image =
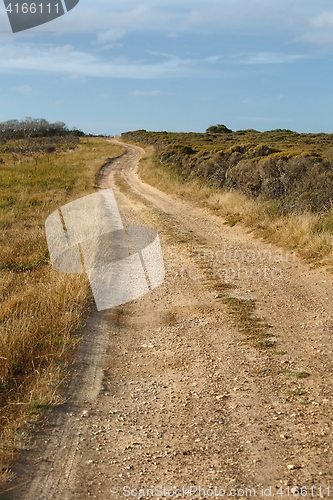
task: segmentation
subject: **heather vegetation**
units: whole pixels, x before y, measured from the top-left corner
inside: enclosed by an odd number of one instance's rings
[[[287,130],[276,130],[262,133],[252,130],[234,132],[222,125],[208,127],[205,134],[191,133],[151,133],[144,131],[139,131],[123,134],[124,139],[130,139],[154,146],[160,163],[177,168],[184,179],[189,179],[195,177],[204,179],[218,187],[228,190],[237,190],[251,197],[260,197],[266,200],[278,200],[281,212],[291,211],[296,212],[310,211],[319,212],[330,209],[333,196],[333,135],[323,134],[300,134]]]
[[[136,131],[122,134],[122,138],[145,146],[150,153],[141,166],[141,174],[146,181],[162,189],[188,198],[197,203],[201,203],[223,216],[232,225],[240,222],[254,229],[257,234],[288,248],[297,250],[301,255],[315,263],[333,264],[332,232],[333,228],[333,134],[301,134],[288,130],[276,130],[261,132],[252,129],[233,132],[224,125],[217,125],[208,128],[205,133],[179,133]]]

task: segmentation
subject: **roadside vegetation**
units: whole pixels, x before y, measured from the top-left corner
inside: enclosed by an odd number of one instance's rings
[[[108,143],[104,139],[79,137],[68,132],[47,134],[27,133],[16,135],[7,130],[2,134],[0,125],[0,381],[0,483],[6,476],[8,468],[17,451],[25,448],[29,434],[45,409],[62,402],[60,389],[68,374],[67,369],[73,359],[73,350],[79,341],[86,315],[93,304],[88,283],[84,275],[67,275],[56,272],[50,267],[44,228],[45,221],[48,215],[62,205],[81,196],[94,192],[98,173],[102,165],[109,159],[122,153],[122,148]]]
[[[288,130],[276,130],[260,132],[251,129],[233,132],[224,125],[215,125],[207,129],[206,133],[177,133],[137,131],[121,134],[124,140],[135,142],[147,148],[147,156],[141,162],[141,176],[148,182],[163,190],[177,194],[208,207],[225,218],[227,223],[232,226],[239,222],[253,229],[259,236],[297,252],[315,265],[325,264],[333,267],[333,134],[301,134]]]

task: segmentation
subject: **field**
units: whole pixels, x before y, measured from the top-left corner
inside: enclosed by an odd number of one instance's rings
[[[34,427],[45,409],[62,402],[60,389],[67,375],[67,369],[73,359],[73,351],[79,340],[85,317],[93,305],[88,284],[84,276],[60,274],[52,269],[49,262],[44,226],[47,216],[62,205],[81,196],[94,192],[98,173],[101,167],[107,160],[122,153],[122,148],[109,144],[103,139],[65,136],[61,137],[6,140],[0,143],[0,362],[0,482],[17,450],[24,449],[30,432]]]
[[[146,181],[162,189],[205,205],[225,218],[227,223],[231,225],[241,222],[266,239],[297,252],[315,265],[325,264],[333,267],[333,245],[332,240],[333,218],[332,202],[333,196],[333,134],[300,134],[287,130],[276,130],[268,132],[259,132],[252,130],[216,133],[175,133],[138,131],[121,134],[124,140],[131,140],[150,148],[150,154],[141,164],[141,174]]]

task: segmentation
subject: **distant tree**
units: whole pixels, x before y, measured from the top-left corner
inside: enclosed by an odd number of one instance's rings
[[[210,126],[210,127],[206,129],[206,133],[212,133],[216,134],[227,133],[232,133],[232,130],[226,127],[226,126],[222,124],[218,124],[216,125]]]
[[[70,130],[70,134],[77,137],[82,137],[86,135],[84,132],[78,129],[73,128],[73,129]]]

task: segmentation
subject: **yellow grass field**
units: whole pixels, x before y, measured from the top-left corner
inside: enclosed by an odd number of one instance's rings
[[[73,358],[73,350],[80,340],[80,333],[89,308],[94,307],[87,281],[84,276],[60,274],[50,267],[44,227],[47,216],[62,205],[96,190],[96,180],[101,166],[110,158],[118,156],[123,152],[122,148],[111,144],[100,138],[81,138],[79,143],[67,143],[65,138],[63,142],[57,142],[55,149],[45,147],[43,151],[29,151],[29,144],[22,140],[10,141],[0,145],[0,366],[0,480],[5,477],[9,465],[17,451],[25,447],[30,430],[44,409],[61,402],[61,386],[67,374],[67,369]]]

